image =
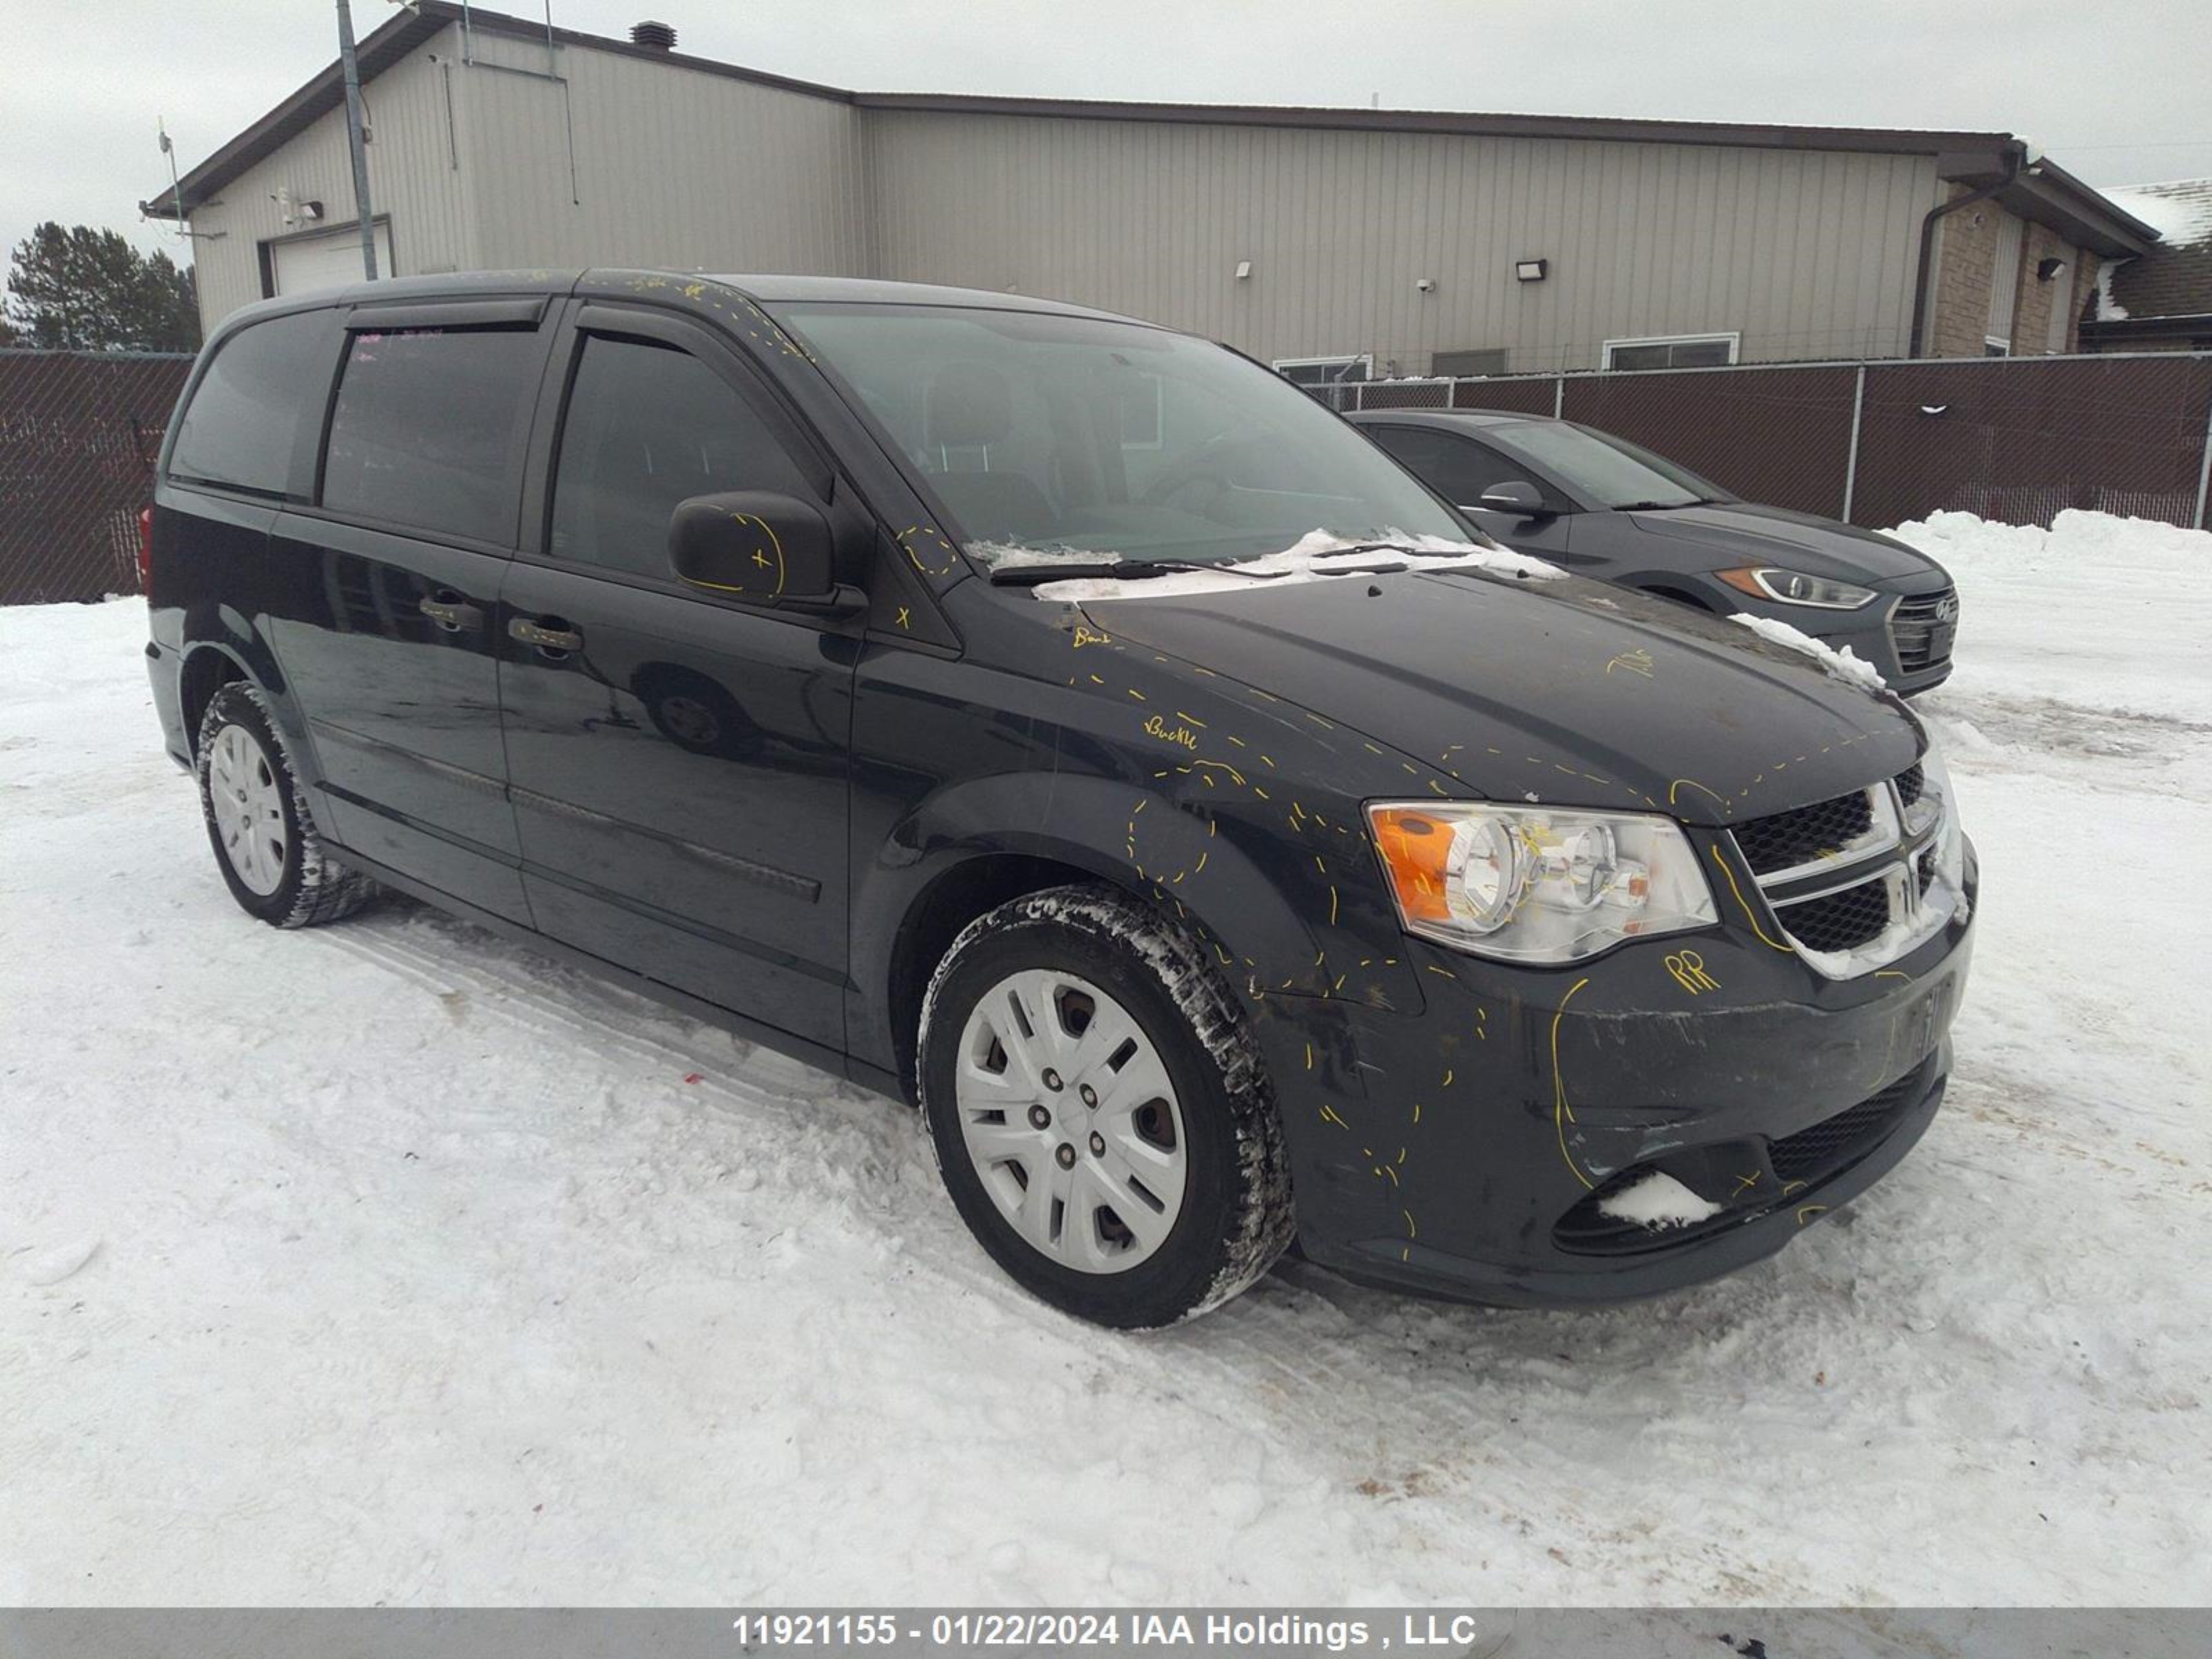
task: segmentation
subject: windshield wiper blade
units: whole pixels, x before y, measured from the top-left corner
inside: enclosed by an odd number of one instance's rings
[[[1699,498],[1677,501],[1644,501],[1623,504],[1610,510],[1625,512],[1676,510],[1710,503]]]
[[[997,565],[989,571],[988,580],[994,585],[1031,586],[1063,580],[1091,579],[1141,580],[1166,574],[1202,571],[1220,567],[1178,561],[1088,561],[1073,559]]]

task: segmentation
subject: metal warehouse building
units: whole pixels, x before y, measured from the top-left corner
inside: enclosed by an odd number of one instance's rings
[[[659,25],[618,42],[434,0],[419,0],[361,43],[375,234],[385,273],[600,264],[869,276],[1048,295],[1164,322],[1228,342],[1303,379],[2071,350],[2100,262],[2144,253],[2156,233],[2008,135],[1279,107],[1200,106],[848,92],[677,53]],[[359,279],[360,254],[339,70],[333,65],[144,206],[191,229],[204,321],[263,296]]]

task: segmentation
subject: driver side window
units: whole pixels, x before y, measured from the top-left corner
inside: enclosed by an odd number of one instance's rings
[[[1492,449],[1473,440],[1424,428],[1382,425],[1371,429],[1379,445],[1456,507],[1474,507],[1486,490],[1504,483],[1524,483],[1538,489],[1548,500],[1554,495],[1526,471]]]
[[[804,471],[747,401],[702,362],[676,348],[636,340],[589,336],[573,382],[560,443],[551,520],[550,553],[556,558],[648,577],[666,578],[670,573],[667,538],[671,516],[678,503],[694,495],[744,489],[770,490],[811,500],[816,494]]]

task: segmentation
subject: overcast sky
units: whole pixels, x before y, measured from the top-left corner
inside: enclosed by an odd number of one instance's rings
[[[2034,140],[2063,166],[2095,185],[2212,175],[2212,0],[553,0],[556,24],[620,37],[643,15],[675,25],[680,50],[817,81],[872,90],[970,92],[1135,100],[1313,104],[1771,122],[2008,130]],[[0,249],[11,248],[42,218],[114,227],[145,247],[177,245],[173,232],[140,222],[135,204],[167,182],[155,122],[165,117],[186,170],[335,58],[334,0],[10,0],[0,68]],[[353,0],[356,32],[364,36],[392,15],[394,0]],[[501,9],[540,17],[538,0],[513,0]]]

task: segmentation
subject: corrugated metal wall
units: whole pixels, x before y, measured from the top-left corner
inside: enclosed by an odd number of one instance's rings
[[[890,276],[1042,293],[1121,310],[1223,338],[1263,358],[1372,351],[1377,372],[1425,373],[1434,350],[1507,346],[1513,370],[1595,367],[1607,338],[1740,331],[1743,360],[1897,355],[1905,346],[1920,216],[1940,198],[1933,158],[1546,139],[1498,138],[871,111],[866,141],[878,270]],[[1515,260],[1548,259],[1545,282],[1516,283]]]
[[[608,265],[866,275],[867,258],[857,110],[844,102],[616,53],[561,46],[552,58],[566,86],[546,79],[547,50],[520,40],[478,33],[461,109],[463,152],[471,165],[482,259],[486,267]]]
[[[1898,355],[1905,349],[1919,221],[1940,191],[1932,157],[882,110],[626,54],[480,33],[469,66],[453,27],[370,84],[375,205],[392,216],[398,271],[596,264],[867,275],[1044,294],[1136,314],[1224,339],[1262,358],[1370,353],[1377,373],[1425,374],[1434,351],[1506,348],[1512,371],[1595,368],[1607,338],[1738,332],[1743,361]],[[351,217],[342,115],[333,112],[198,212],[204,313],[210,322],[260,294],[257,242],[283,231],[270,196],[281,184]],[[1548,260],[1547,281],[1516,283],[1516,259]]]
[[[456,145],[449,125],[444,64],[455,37],[451,29],[374,79],[366,89],[374,137],[368,154],[373,204],[378,217],[391,216],[396,275],[477,267]],[[340,109],[326,114],[281,149],[222,187],[217,203],[201,205],[191,216],[202,319],[210,325],[236,307],[263,298],[258,250],[262,240],[357,221],[343,113]],[[321,200],[326,210],[322,225],[284,224],[276,193],[287,188],[295,201]]]

